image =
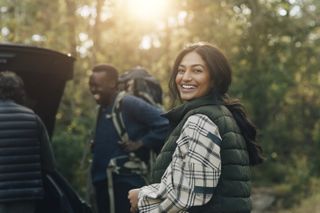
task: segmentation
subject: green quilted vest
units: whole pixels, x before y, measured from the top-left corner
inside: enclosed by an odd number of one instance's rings
[[[205,206],[193,207],[187,212],[211,213],[222,212],[236,212],[243,213],[252,211],[250,195],[251,187],[250,177],[249,158],[246,147],[246,143],[230,111],[224,106],[218,103],[214,103],[211,96],[207,96],[202,98],[189,102],[169,112],[167,116],[171,123],[176,126],[168,138],[159,155],[157,158],[152,171],[152,182],[157,183],[161,182],[161,178],[172,159],[172,155],[176,147],[176,141],[185,122],[189,116],[198,113],[206,115],[217,125],[222,139],[221,148],[221,155],[222,169],[220,179],[218,185],[214,190],[212,199]]]

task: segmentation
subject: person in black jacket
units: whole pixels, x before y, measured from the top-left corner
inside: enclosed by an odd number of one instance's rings
[[[49,138],[45,127],[40,118],[30,109],[22,105],[25,99],[24,85],[22,79],[13,72],[9,71],[2,71],[0,74],[0,175],[0,213],[32,213],[36,211],[37,201],[44,199],[44,186],[43,179],[45,174],[55,170],[53,153],[49,143]]]

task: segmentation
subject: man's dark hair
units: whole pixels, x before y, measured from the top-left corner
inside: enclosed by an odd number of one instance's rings
[[[25,102],[25,93],[23,80],[15,73],[11,71],[1,71],[0,74],[0,99],[3,100],[11,100],[15,102],[20,104],[24,104]]]
[[[118,81],[118,70],[113,66],[109,64],[99,64],[95,66],[94,66],[92,70],[92,72],[104,72],[113,79],[117,81]]]

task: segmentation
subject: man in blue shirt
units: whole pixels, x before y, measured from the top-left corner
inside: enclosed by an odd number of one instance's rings
[[[143,155],[148,155],[150,149],[159,149],[163,144],[164,139],[167,135],[169,127],[168,120],[162,117],[159,109],[134,96],[129,95],[122,97],[120,108],[125,127],[129,137],[129,141],[122,141],[114,125],[112,118],[112,110],[116,99],[118,95],[118,72],[116,68],[111,65],[105,64],[101,64],[94,67],[89,82],[90,90],[95,100],[99,106],[99,113],[98,113],[93,147],[92,180],[94,186],[98,209],[99,213],[104,213],[109,212],[110,207],[108,190],[107,189],[107,179],[106,170],[111,159],[121,156],[126,156],[131,152],[139,153]],[[113,186],[115,205],[115,212],[123,213],[130,212],[130,205],[127,197],[129,189],[140,187],[145,185],[143,178],[135,174],[113,174]]]

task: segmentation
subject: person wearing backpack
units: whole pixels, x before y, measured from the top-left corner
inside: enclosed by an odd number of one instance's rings
[[[167,119],[161,116],[162,111],[141,99],[131,95],[123,95],[123,93],[118,91],[118,71],[114,66],[107,64],[99,64],[93,67],[89,82],[90,91],[98,105],[98,111],[94,137],[92,148],[93,156],[91,174],[99,213],[114,212],[125,213],[130,211],[130,205],[127,198],[127,193],[130,189],[143,186],[145,182],[141,175],[130,171],[127,166],[136,163],[136,161],[130,161],[132,153],[145,152],[141,155],[147,155],[148,150],[153,148],[158,149],[162,146],[169,129],[169,123]],[[128,137],[125,141],[118,132],[117,124],[114,119],[119,116],[124,125],[126,133]],[[114,169],[112,173],[107,172],[110,168]],[[109,189],[112,185],[112,190]]]
[[[216,47],[208,43],[201,42],[189,45],[179,53],[175,61],[169,84],[173,97],[180,99],[183,103],[169,111],[166,116],[175,128],[171,133],[157,158],[152,171],[152,184],[138,189],[130,190],[128,195],[131,205],[131,212],[147,213],[170,212],[209,213],[234,212],[249,213],[252,207],[250,197],[251,186],[250,173],[250,166],[262,163],[261,147],[255,143],[256,137],[256,128],[249,120],[240,102],[229,97],[227,92],[231,82],[231,68],[224,54]]]

